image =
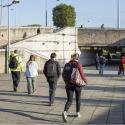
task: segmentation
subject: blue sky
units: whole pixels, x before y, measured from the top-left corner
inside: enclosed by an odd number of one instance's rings
[[[61,3],[62,2],[68,4],[69,4],[75,7],[75,9],[77,17],[76,22],[76,26],[80,26],[81,24],[85,27],[100,27],[101,24],[104,24],[106,28],[107,27],[117,27],[117,0],[59,0],[61,1],[54,0],[20,0],[20,3],[12,6],[10,8],[10,24],[14,26],[15,25],[19,25],[38,24],[45,25],[45,19],[46,1],[47,1],[48,20],[48,26],[53,26],[52,17],[52,8]],[[119,0],[120,2],[120,26],[121,28],[125,28],[125,0]],[[2,25],[7,25],[7,8],[3,8],[2,17]],[[7,4],[8,2],[8,0],[3,0],[3,5]],[[10,4],[11,2],[11,0],[10,0]]]

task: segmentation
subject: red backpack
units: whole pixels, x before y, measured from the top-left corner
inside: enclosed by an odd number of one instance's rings
[[[85,86],[86,84],[82,79],[80,73],[78,69],[78,65],[75,69],[74,67],[71,75],[71,83],[72,83],[78,86]]]

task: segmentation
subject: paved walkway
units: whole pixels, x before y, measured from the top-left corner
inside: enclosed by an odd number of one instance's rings
[[[59,81],[57,89],[56,94],[55,106],[49,107],[48,104],[48,85],[44,76],[40,75],[37,81],[37,90],[35,94],[30,96],[27,95],[26,85],[26,81],[23,75],[21,77],[21,81],[17,93],[12,92],[12,85],[11,76],[9,75],[1,74],[0,77],[0,123],[3,124],[13,124],[40,125],[62,125],[66,124],[71,125],[96,124],[124,124],[125,122],[125,107],[124,109],[125,103],[124,101],[125,97],[125,78],[121,78],[116,75],[115,73],[110,73],[108,76],[108,72],[102,77],[100,76],[96,73],[97,71],[90,72],[90,70],[84,70],[87,74],[88,84],[88,86],[83,89],[82,93],[82,97],[81,112],[82,116],[81,118],[77,118],[73,115],[75,115],[75,100],[69,111],[68,118],[68,123],[63,123],[61,114],[63,110],[66,99],[65,88],[64,90],[64,85],[61,79]]]

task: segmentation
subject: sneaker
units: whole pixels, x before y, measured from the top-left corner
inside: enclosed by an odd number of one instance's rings
[[[28,96],[30,96],[32,94],[28,92]]]
[[[77,118],[81,118],[81,115],[78,111],[76,115]]]
[[[55,106],[55,103],[53,102],[49,102],[49,106]]]
[[[63,121],[67,123],[68,122],[67,117],[67,112],[65,110],[62,114]]]
[[[55,106],[55,104],[50,102],[49,101],[49,106]]]
[[[14,87],[14,92],[17,92],[17,87]]]
[[[33,89],[33,93],[37,92],[36,91],[36,89]]]

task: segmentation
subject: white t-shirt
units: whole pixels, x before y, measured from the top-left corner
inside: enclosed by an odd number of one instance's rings
[[[30,61],[32,62],[29,62],[26,66],[25,76],[28,77],[34,77],[38,76],[38,64],[34,61]]]

